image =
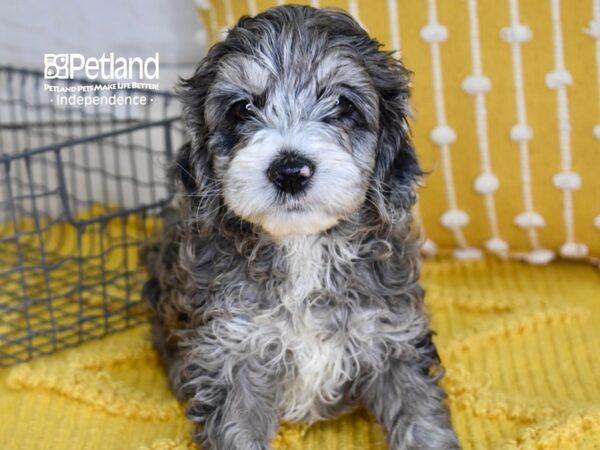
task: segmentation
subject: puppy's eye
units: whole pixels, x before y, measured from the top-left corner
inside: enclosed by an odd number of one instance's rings
[[[232,107],[230,112],[231,112],[232,117],[239,121],[245,121],[251,117],[254,112],[254,105],[250,102],[246,100],[242,100],[235,103]]]
[[[337,108],[338,114],[340,116],[345,116],[349,114],[353,111],[354,107],[353,103],[345,97],[341,96],[336,99],[335,104]]]

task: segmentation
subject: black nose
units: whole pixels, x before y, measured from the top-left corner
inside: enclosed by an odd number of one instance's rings
[[[294,153],[283,153],[273,161],[267,171],[267,176],[281,191],[292,194],[295,194],[303,190],[307,185],[314,172],[314,164],[309,160]]]

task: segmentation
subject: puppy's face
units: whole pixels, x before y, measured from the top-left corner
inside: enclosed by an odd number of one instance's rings
[[[183,185],[194,195],[197,223],[214,224],[224,209],[276,236],[316,233],[330,228],[367,205],[382,222],[394,222],[400,211],[409,209],[413,199],[412,183],[420,172],[408,139],[405,119],[408,77],[401,64],[379,49],[379,45],[349,16],[343,12],[296,6],[274,8],[254,18],[243,18],[224,41],[214,46],[191,78],[183,82],[180,91],[192,144],[180,153],[178,164]]]
[[[352,213],[363,203],[375,161],[379,115],[377,94],[368,74],[352,56],[335,50],[322,54],[303,54],[300,46],[289,45],[281,50],[290,61],[280,71],[274,70],[273,63],[265,54],[251,55],[235,54],[225,58],[219,66],[215,80],[209,91],[205,116],[211,137],[209,144],[213,159],[215,174],[221,183],[224,200],[229,208],[245,220],[257,224],[272,235],[308,234],[327,229]]]

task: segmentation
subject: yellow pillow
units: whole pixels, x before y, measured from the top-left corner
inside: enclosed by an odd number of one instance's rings
[[[415,112],[414,139],[423,168],[432,172],[426,179],[417,210],[426,239],[424,253],[433,253],[438,249],[452,250],[455,256],[464,259],[479,258],[483,251],[523,258],[533,263],[546,263],[555,257],[588,258],[597,262],[600,255],[600,74],[600,1],[577,2],[577,8],[565,0],[532,1],[520,0],[322,0],[299,3],[343,8],[351,12],[367,30],[390,50],[399,50],[405,63],[414,73],[413,103]],[[211,42],[217,41],[239,16],[258,12],[284,2],[272,0],[199,0],[198,5]]]

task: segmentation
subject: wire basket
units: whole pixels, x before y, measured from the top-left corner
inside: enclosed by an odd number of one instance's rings
[[[120,89],[103,92],[73,92],[84,98],[107,95],[146,97],[146,105],[116,105],[60,106],[56,93],[48,91],[47,81],[37,72],[0,66],[0,367],[17,363],[120,330],[146,319],[140,293],[146,271],[138,259],[138,250],[161,226],[160,214],[173,198],[163,168],[184,138],[179,118],[180,106],[172,94],[150,90]],[[51,85],[74,89],[100,84],[91,81],[53,80]],[[69,89],[64,89],[66,96],[73,95]]]

